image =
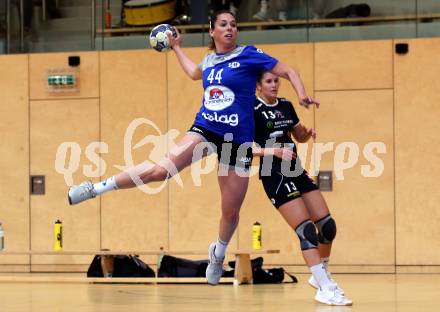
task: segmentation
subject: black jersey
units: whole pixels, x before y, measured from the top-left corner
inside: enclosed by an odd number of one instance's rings
[[[299,123],[299,119],[293,107],[291,102],[283,98],[277,98],[277,102],[271,105],[265,103],[262,99],[257,98],[254,108],[255,130],[255,142],[259,144],[262,147],[272,147],[266,144],[273,145],[273,143],[286,143],[290,144],[294,143],[291,138],[290,133],[293,127]]]
[[[277,98],[277,102],[274,104],[266,104],[262,99],[257,97],[254,107],[255,131],[255,142],[263,148],[272,147],[276,143],[285,146],[293,147],[293,151],[296,152],[296,147],[292,139],[290,133],[293,127],[300,122],[291,102],[283,98]],[[273,163],[272,170],[280,171],[281,159],[273,156]],[[260,159],[260,169],[263,162],[263,156]],[[295,162],[292,163],[293,167],[295,167]]]

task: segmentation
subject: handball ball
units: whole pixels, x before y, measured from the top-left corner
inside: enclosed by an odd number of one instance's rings
[[[170,50],[171,48],[167,34],[168,33],[172,34],[175,37],[177,37],[177,33],[174,27],[168,24],[162,24],[155,26],[151,31],[149,36],[149,40],[151,47],[160,52],[166,52]]]

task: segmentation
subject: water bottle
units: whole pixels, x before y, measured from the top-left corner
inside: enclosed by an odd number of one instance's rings
[[[259,222],[255,222],[252,227],[252,246],[254,250],[258,250],[262,249],[262,228],[260,223]]]
[[[54,225],[54,239],[55,237],[54,246],[54,250],[57,251],[61,251],[63,246],[62,239],[63,241],[62,228],[62,222],[59,220],[57,220]]]
[[[0,251],[3,251],[4,249],[4,232],[1,221],[0,224]]]

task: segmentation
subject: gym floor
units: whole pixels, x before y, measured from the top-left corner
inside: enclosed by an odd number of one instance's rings
[[[234,286],[230,284],[222,284],[214,287],[204,284],[114,284],[11,282],[0,282],[0,311],[14,312],[41,311],[47,312],[54,311],[104,311],[108,312],[163,311],[278,311],[342,312],[357,311],[373,312],[386,311],[398,312],[409,311],[438,312],[440,308],[440,274],[335,274],[335,278],[345,291],[348,297],[352,298],[354,303],[352,307],[333,307],[320,304],[314,301],[313,297],[315,292],[307,283],[308,275],[298,274],[299,284],[288,283],[267,285],[248,285]]]

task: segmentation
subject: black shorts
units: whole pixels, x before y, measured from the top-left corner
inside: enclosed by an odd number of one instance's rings
[[[272,171],[272,176],[262,176],[261,179],[266,193],[268,197],[271,201],[274,206],[278,209],[282,205],[294,199],[301,197],[302,194],[315,190],[319,189],[312,179],[308,175],[308,174],[305,170],[298,176],[294,177],[290,177],[284,176],[278,171]]]
[[[210,143],[210,147],[216,152],[220,167],[221,165],[226,166],[230,169],[236,169],[241,170],[249,173],[253,158],[252,149],[253,142],[248,142],[240,144],[232,142],[227,141],[222,137],[205,128],[198,125],[192,125],[188,132],[194,133],[200,135],[205,141]]]

